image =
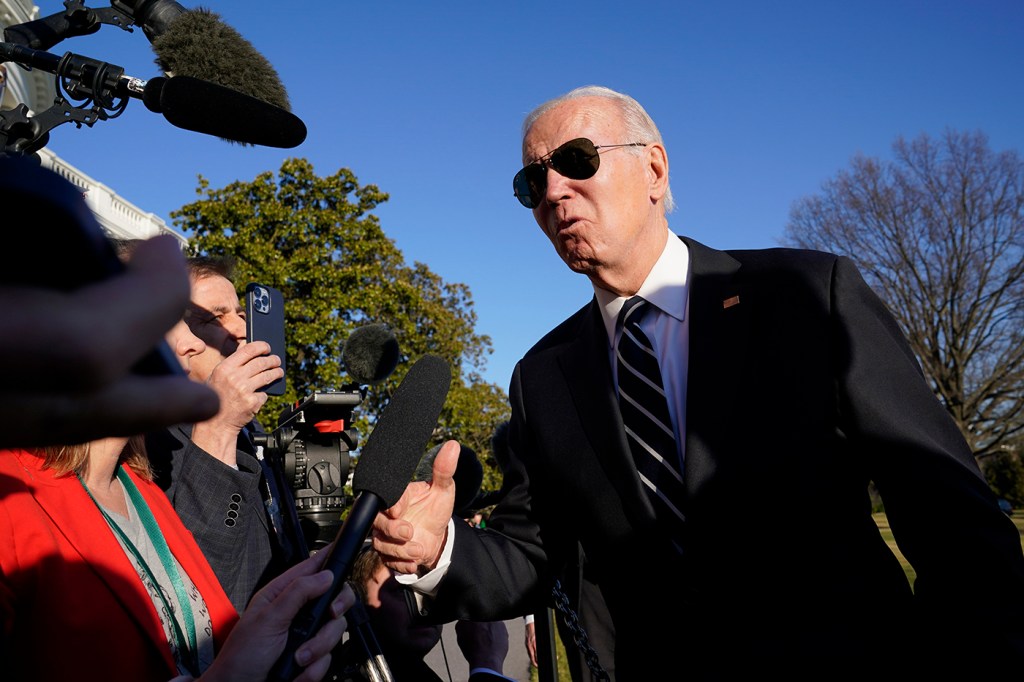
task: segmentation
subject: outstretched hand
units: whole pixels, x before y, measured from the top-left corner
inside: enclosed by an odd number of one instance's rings
[[[395,505],[377,515],[373,525],[372,538],[373,546],[386,566],[399,573],[411,574],[419,572],[421,568],[428,570],[435,568],[447,537],[447,529],[454,510],[455,491],[454,474],[458,463],[460,447],[456,441],[447,441],[434,459],[432,482],[412,482]]]
[[[203,682],[240,682],[265,679],[285,648],[291,623],[303,606],[326,592],[334,582],[330,571],[320,570],[323,556],[313,556],[298,564],[270,582],[255,594],[208,671],[199,679]],[[313,636],[301,645],[295,653],[296,661],[303,669],[295,682],[313,682],[323,679],[329,670],[332,652],[340,642],[347,625],[344,614],[356,601],[351,585],[346,584],[331,605],[330,617]]]

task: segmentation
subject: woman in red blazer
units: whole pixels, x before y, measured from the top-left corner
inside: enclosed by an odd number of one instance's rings
[[[290,622],[303,604],[328,590],[332,576],[318,567],[315,557],[301,563],[269,583],[253,598],[230,642],[225,640],[240,619],[189,531],[182,524],[162,490],[150,480],[149,464],[138,439],[108,438],[77,446],[0,451],[0,680],[27,681],[166,682],[182,682],[202,674],[205,681],[262,679],[283,649]],[[326,672],[330,654],[346,628],[342,612],[355,601],[348,587],[335,600],[332,619],[297,651],[296,660],[306,666],[298,680],[319,680]],[[180,322],[167,336],[183,364],[206,347]]]
[[[176,631],[140,576],[140,571],[96,503],[120,493],[124,477],[140,494],[179,568],[181,581],[191,582],[188,598],[200,600],[205,617],[193,618],[198,651],[192,657],[207,666],[239,617],[189,532],[183,527],[162,491],[150,481],[145,458],[133,454],[121,465],[116,440],[102,440],[87,445],[44,452],[14,451],[0,453],[0,568],[0,621],[6,646],[2,677],[13,680],[92,679],[110,681],[167,680],[181,673],[198,675],[202,670],[186,666],[188,646],[171,648],[165,628]],[[177,613],[181,610],[173,588],[162,594]],[[78,470],[66,471],[66,461],[81,460]],[[120,507],[123,512],[130,499],[122,493]],[[109,483],[105,486],[85,484],[103,478]],[[104,502],[109,517],[118,511]]]

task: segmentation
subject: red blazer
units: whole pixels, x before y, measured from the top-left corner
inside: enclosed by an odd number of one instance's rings
[[[6,680],[126,682],[167,681],[178,674],[153,603],[133,567],[99,511],[75,476],[58,477],[41,467],[42,458],[26,451],[0,451],[0,677]],[[170,550],[201,593],[210,612],[217,651],[239,617],[189,531],[182,524],[161,489],[129,472],[160,526]]]

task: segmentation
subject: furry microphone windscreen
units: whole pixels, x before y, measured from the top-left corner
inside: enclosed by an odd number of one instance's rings
[[[156,63],[167,75],[192,77],[224,86],[289,111],[290,105],[286,91],[275,69],[257,50],[234,29],[223,22],[217,14],[205,9],[200,8],[185,12],[171,21],[166,31],[152,40],[152,47],[157,56]]]
[[[396,337],[386,324],[369,324],[357,328],[351,332],[342,350],[342,363],[352,379],[357,383],[362,385],[379,383],[388,377],[396,369],[399,358],[399,347]]]

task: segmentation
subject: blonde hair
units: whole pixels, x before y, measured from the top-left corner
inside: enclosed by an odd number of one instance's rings
[[[73,474],[84,475],[88,470],[90,443],[71,445],[49,446],[38,449],[44,458],[43,467],[53,470],[56,475],[60,476]],[[144,436],[132,436],[128,441],[119,459],[120,463],[127,465],[132,471],[145,480],[149,481],[153,480],[152,469],[146,453]]]

